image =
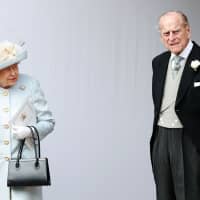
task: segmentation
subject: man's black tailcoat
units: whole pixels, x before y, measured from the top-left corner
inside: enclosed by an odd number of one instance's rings
[[[199,152],[200,152],[200,87],[194,87],[194,82],[200,82],[200,65],[197,71],[191,68],[191,62],[195,60],[200,61],[200,47],[193,41],[193,47],[186,62],[181,79],[176,99],[175,106],[175,111],[183,126],[183,133],[189,136]],[[161,54],[154,58],[152,62],[153,69],[152,92],[154,107],[154,115],[153,132],[150,143],[151,152],[152,154],[152,149],[155,137],[156,137],[156,129],[162,102],[162,98],[164,93],[164,88],[168,65],[171,53],[169,51]]]

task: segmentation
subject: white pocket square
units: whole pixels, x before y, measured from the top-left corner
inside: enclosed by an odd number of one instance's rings
[[[194,87],[199,87],[200,86],[200,82],[194,82]]]

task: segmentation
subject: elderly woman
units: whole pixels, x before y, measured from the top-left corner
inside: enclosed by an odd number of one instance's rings
[[[31,132],[27,125],[34,125],[37,129],[39,133],[40,139],[42,139],[54,129],[54,120],[51,112],[48,107],[47,102],[41,89],[38,82],[29,76],[24,74],[19,74],[18,64],[27,57],[27,52],[21,45],[6,41],[0,43],[0,200],[42,200],[42,192],[41,187],[7,187],[8,160],[12,157],[16,157],[19,146],[19,141],[22,139],[27,138],[23,152],[24,157],[30,157],[34,155],[34,151],[30,142]]]

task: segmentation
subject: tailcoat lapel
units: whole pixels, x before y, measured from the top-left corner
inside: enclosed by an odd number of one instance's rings
[[[164,55],[161,61],[157,67],[157,76],[155,85],[156,89],[155,92],[156,90],[157,97],[155,97],[157,100],[157,105],[156,103],[157,107],[158,105],[157,110],[160,110],[164,89],[165,82],[167,70],[168,68],[168,64],[170,56],[170,55],[169,51],[165,56]]]
[[[190,53],[185,65],[183,73],[181,79],[178,91],[175,105],[177,106],[183,98],[186,93],[186,92],[194,78],[196,74],[196,73],[191,67],[191,62],[194,60],[199,59],[199,48],[194,42],[194,45],[192,49],[191,53]]]

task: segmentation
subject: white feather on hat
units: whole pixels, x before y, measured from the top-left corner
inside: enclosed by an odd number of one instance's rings
[[[18,63],[27,58],[27,52],[23,47],[18,44],[7,41],[2,41],[4,42],[0,42],[0,69],[2,69],[8,67],[13,64]]]

